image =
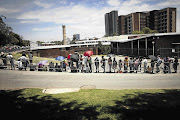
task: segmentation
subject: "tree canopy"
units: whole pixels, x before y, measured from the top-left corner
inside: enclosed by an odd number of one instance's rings
[[[0,15],[0,45],[4,46],[5,45],[10,44],[14,45],[25,46],[30,45],[30,41],[28,40],[23,40],[23,37],[19,35],[18,34],[13,32],[11,27],[10,27],[6,24],[4,22],[2,18],[1,17]]]
[[[143,31],[133,31],[132,35],[133,34],[147,34],[158,33],[158,31],[156,30],[152,30],[148,27],[145,27],[141,30]]]

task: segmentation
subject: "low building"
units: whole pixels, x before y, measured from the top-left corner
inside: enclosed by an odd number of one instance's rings
[[[180,57],[180,33],[156,33],[158,34],[153,34],[141,35],[137,37],[131,39],[117,40],[111,40],[111,43],[112,53],[118,55],[138,56],[143,56],[156,55],[154,56],[160,55],[161,57],[165,57],[170,56],[168,57],[178,56],[179,59]]]
[[[85,51],[90,50],[94,52],[94,55],[98,55],[98,43],[101,42],[103,46],[104,45],[110,45],[111,47],[111,53],[117,55],[139,56],[144,56],[155,55],[155,56],[159,55],[162,57],[170,56],[168,57],[177,56],[180,58],[180,33],[157,33],[155,34],[145,34],[129,35],[125,35],[110,37],[104,37],[97,40],[88,40],[76,41],[76,44],[64,45],[41,46],[31,47],[31,49],[37,56],[44,57],[52,57],[54,58],[58,56],[62,56],[67,57],[70,53],[72,54],[76,51],[80,53],[82,55]]]

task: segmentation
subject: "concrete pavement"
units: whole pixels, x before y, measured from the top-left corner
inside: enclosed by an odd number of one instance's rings
[[[61,72],[46,72],[30,71],[4,70],[0,70],[0,89],[3,90],[9,89],[30,88],[40,88],[44,89],[59,88],[79,88],[85,85],[91,85],[96,86],[96,89],[152,89],[150,88],[157,89],[180,89],[180,75],[179,73],[175,74],[147,74],[139,73],[141,74],[131,73],[133,74],[127,73],[71,73],[65,72],[67,73]]]

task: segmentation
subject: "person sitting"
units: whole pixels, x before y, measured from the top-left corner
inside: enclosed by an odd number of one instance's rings
[[[66,71],[66,67],[67,65],[65,61],[63,61],[62,66],[63,64],[63,69],[62,70]]]
[[[54,63],[51,61],[49,64],[49,71],[54,71]]]
[[[58,72],[62,71],[60,69],[60,67],[57,62],[55,66],[55,71]]]

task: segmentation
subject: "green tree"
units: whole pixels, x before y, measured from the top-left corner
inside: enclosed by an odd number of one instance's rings
[[[110,53],[111,51],[111,47],[108,45],[102,45],[102,44],[99,40],[98,45],[98,47],[100,54],[106,55]]]
[[[132,35],[133,34],[147,34],[158,33],[158,31],[156,30],[152,30],[148,27],[145,27],[141,30],[143,31],[133,31]]]

